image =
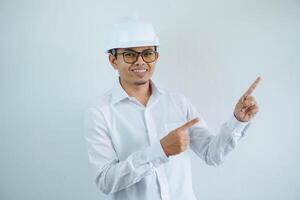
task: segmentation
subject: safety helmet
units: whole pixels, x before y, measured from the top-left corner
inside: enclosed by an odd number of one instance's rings
[[[145,21],[138,19],[134,19],[126,18],[113,25],[108,36],[108,38],[105,50],[108,53],[110,50],[118,48],[125,48],[145,46],[159,46],[159,40],[157,35],[151,22]]]

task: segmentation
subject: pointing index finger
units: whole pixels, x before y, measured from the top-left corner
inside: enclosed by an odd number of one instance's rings
[[[183,125],[178,128],[178,129],[185,130],[189,129],[190,128],[195,125],[195,124],[199,122],[199,118],[196,118],[187,122]]]
[[[260,82],[261,81],[261,77],[260,76],[258,77],[257,78],[248,89],[244,94],[243,96],[246,97],[252,94],[254,90],[255,90],[257,86]]]

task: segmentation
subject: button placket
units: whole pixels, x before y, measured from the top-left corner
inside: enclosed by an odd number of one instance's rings
[[[146,107],[144,110],[144,117],[145,121],[146,131],[148,135],[149,140],[149,144],[151,144],[155,143],[155,139],[157,138],[156,133],[154,129],[153,121],[149,112],[149,109]]]
[[[157,133],[155,130],[155,125],[150,112],[149,107],[146,107],[144,111],[144,115],[146,128],[149,140],[149,143],[152,144],[155,142],[156,142],[157,138],[158,138]],[[161,194],[161,199],[164,200],[170,200],[169,188],[168,184],[167,179],[163,170],[165,169],[161,167],[160,168],[156,168],[155,170],[160,188]]]
[[[170,200],[169,187],[167,179],[165,174],[163,170],[165,168],[157,168],[156,170],[156,174],[158,178],[158,181],[160,186],[161,196],[162,200]]]

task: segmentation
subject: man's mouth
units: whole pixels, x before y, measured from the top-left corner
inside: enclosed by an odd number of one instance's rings
[[[132,74],[134,74],[139,77],[141,78],[145,76],[148,71],[148,69],[138,68],[130,70],[134,73]]]
[[[149,70],[147,69],[132,69],[131,71],[135,72],[136,73],[143,73]]]

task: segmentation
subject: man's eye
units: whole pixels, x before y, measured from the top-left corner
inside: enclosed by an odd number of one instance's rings
[[[135,57],[135,54],[130,52],[127,52],[123,54],[125,55],[123,56],[128,57]]]
[[[146,57],[152,57],[156,54],[155,53],[151,51],[149,52],[145,52],[143,55]]]
[[[153,52],[146,52],[145,51],[144,56],[152,56],[153,54]]]

